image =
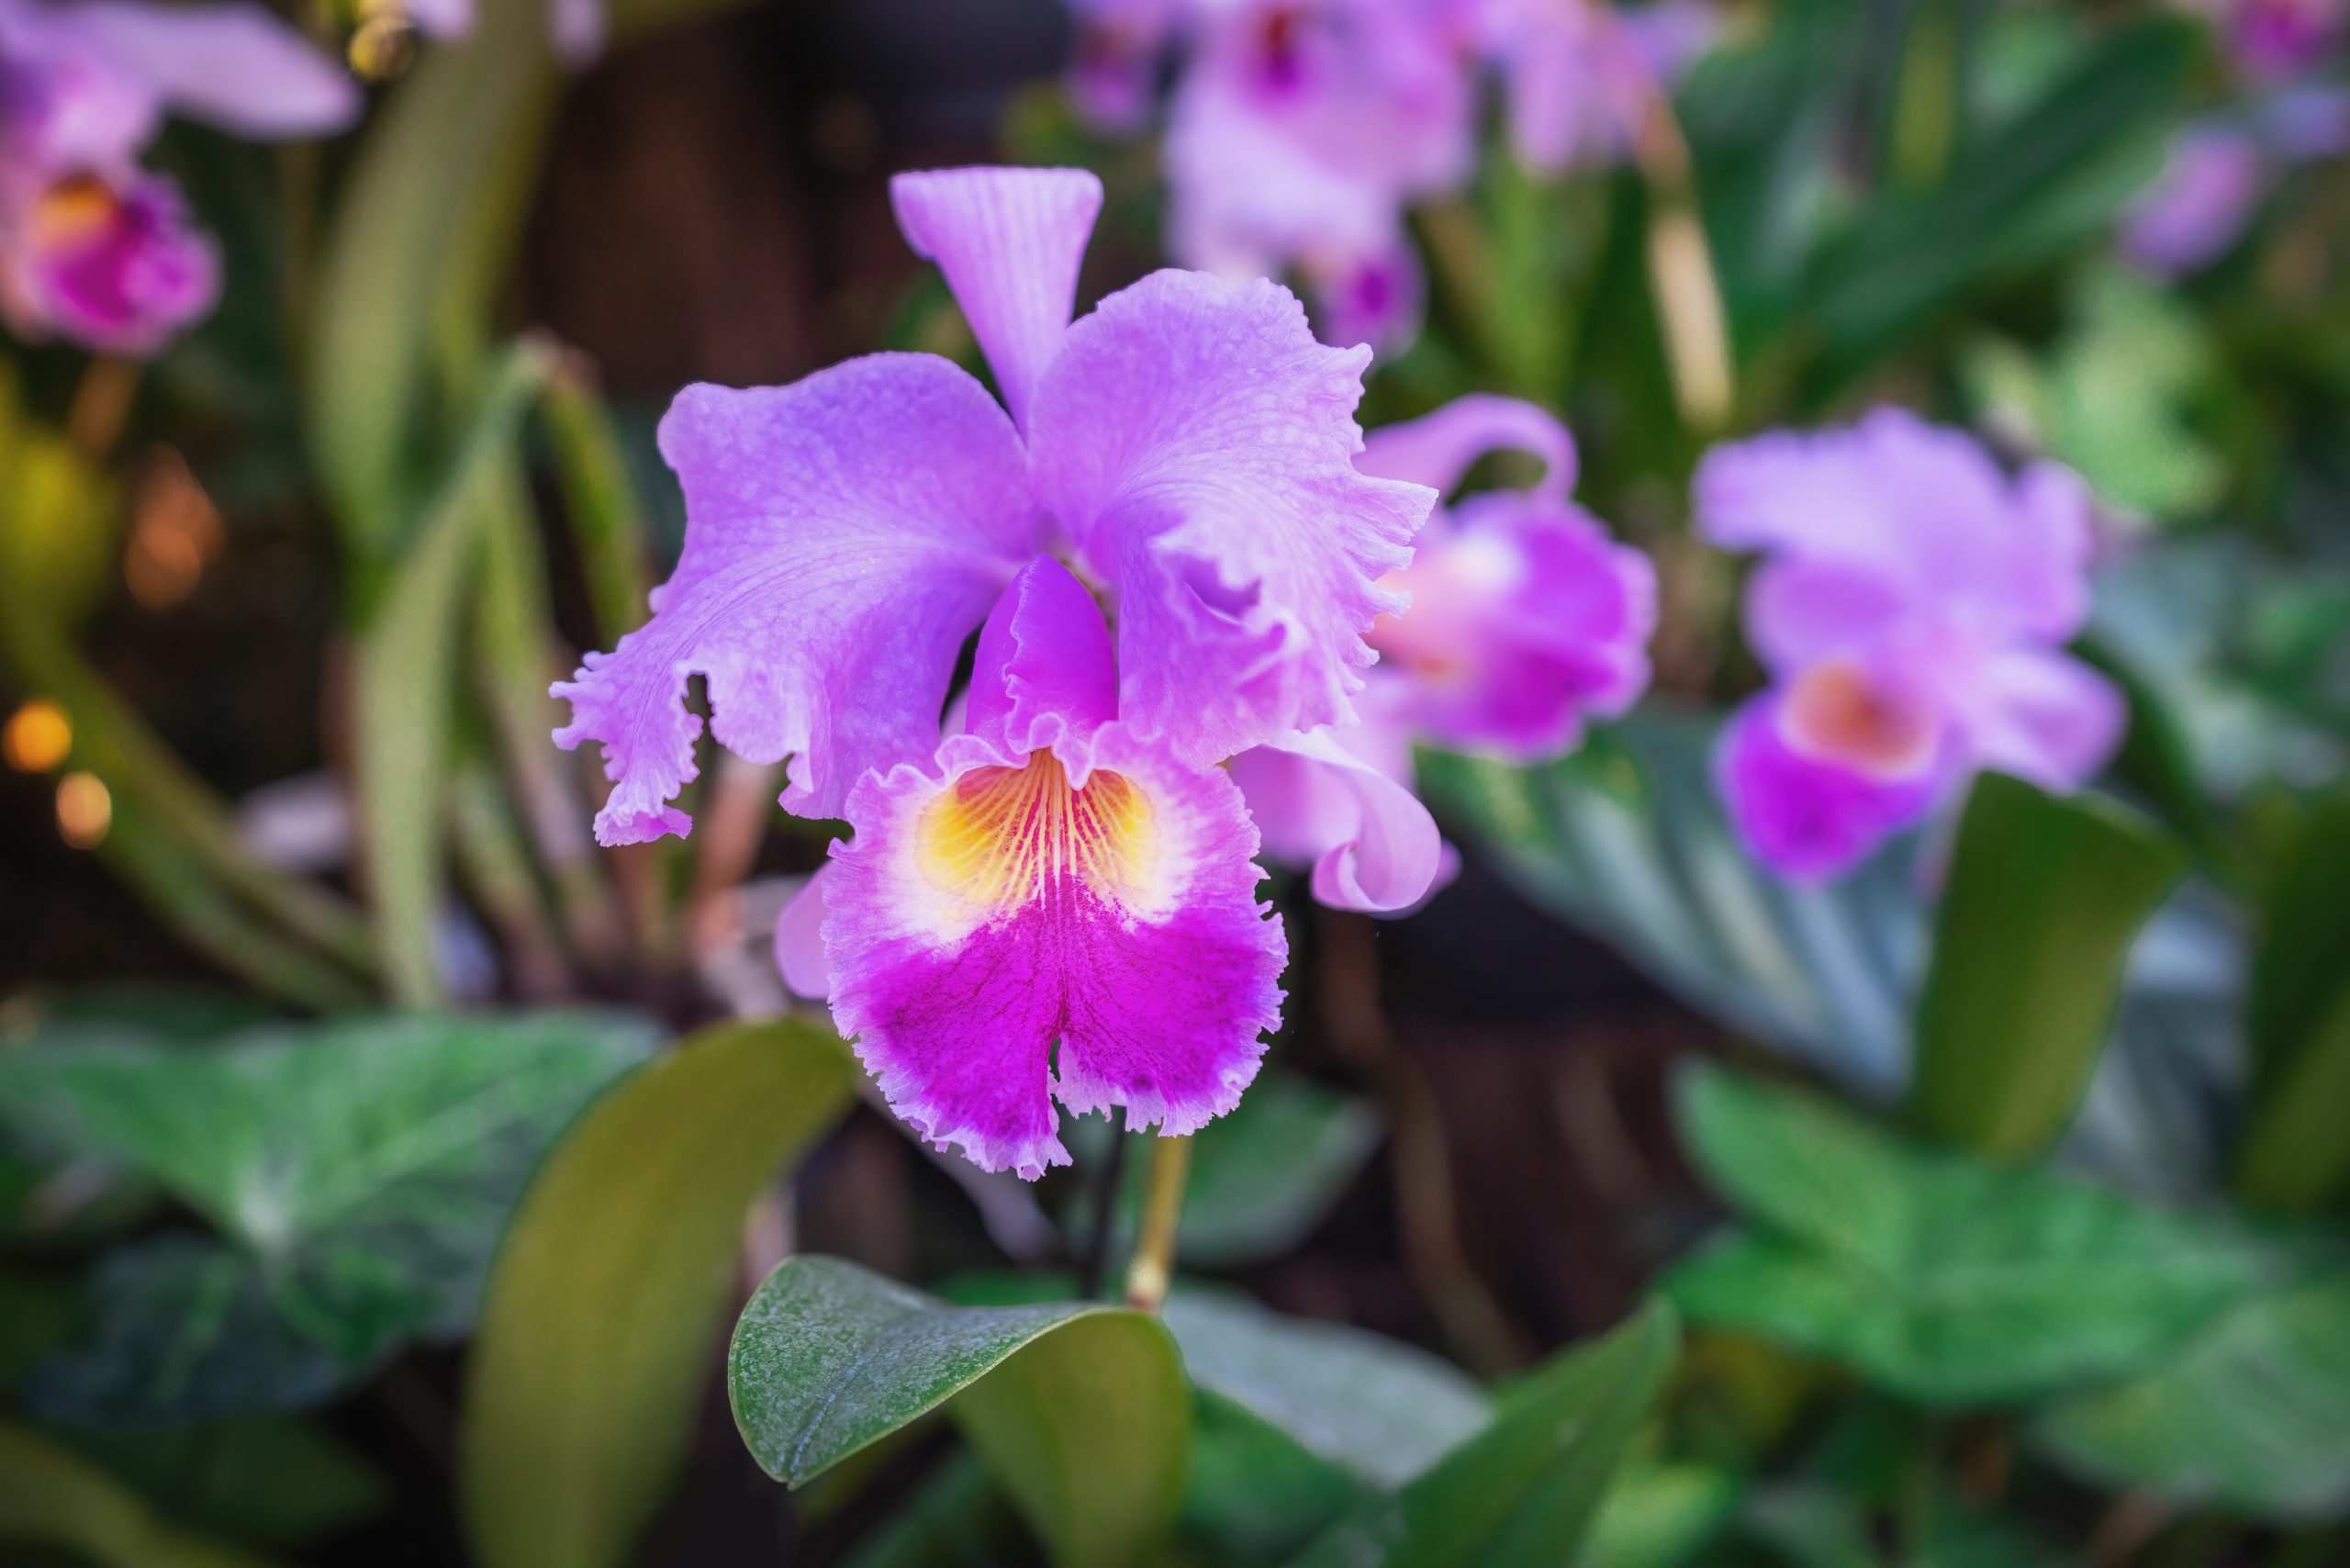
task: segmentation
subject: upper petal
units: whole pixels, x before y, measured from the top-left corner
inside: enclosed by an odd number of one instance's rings
[[[660,446],[685,489],[688,531],[678,569],[653,599],[654,617],[608,655],[590,654],[574,681],[554,688],[575,706],[558,744],[602,741],[614,790],[596,823],[600,842],[618,845],[687,831],[690,820],[667,803],[696,772],[692,748],[701,725],[682,704],[688,677],[707,676],[713,734],[733,751],[762,763],[795,756],[782,803],[802,815],[836,816],[864,770],[929,756],[938,742],[940,712],[961,644],[1035,547],[1035,524],[1019,441],[999,405],[964,371],[932,356],[887,353],[850,361],[784,387],[740,391],[699,385],[682,391],[661,424]]]
[[[1077,542],[1090,568],[1119,588],[1121,717],[1138,729],[1165,734],[1187,759],[1214,762],[1276,734],[1349,719],[1358,670],[1373,657],[1361,634],[1379,613],[1400,607],[1376,579],[1410,561],[1409,541],[1436,498],[1426,487],[1360,475],[1352,465],[1361,439],[1353,414],[1369,351],[1328,349],[1314,340],[1295,297],[1269,281],[1236,287],[1202,275],[1164,270],[1113,296],[1073,327],[1037,391],[1029,432],[1039,499]]]
[[[1061,342],[1073,310],[1080,263],[1103,197],[1099,177],[1084,170],[981,167],[899,174],[890,182],[891,201],[901,228],[915,252],[937,262],[989,362],[1016,421],[1025,427],[1027,408],[1036,382]]]
[[[245,137],[272,138],[315,134],[343,129],[358,117],[363,98],[350,74],[290,27],[257,5],[243,3],[204,6],[150,5],[135,0],[87,0],[71,10],[73,25],[117,62],[151,84],[174,111]]]
[[[1444,866],[1444,847],[1435,822],[1408,785],[1409,739],[1378,734],[1369,725],[1287,735],[1234,757],[1228,771],[1243,791],[1270,857],[1311,868],[1314,896],[1326,905],[1378,913],[1409,910],[1428,895]]]
[[[1256,901],[1255,836],[1237,790],[1219,770],[1187,767],[1162,745],[1112,724],[1089,742],[1021,756],[964,734],[940,747],[936,776],[908,767],[865,776],[848,802],[856,837],[835,847],[825,892],[834,1014],[898,1114],[939,1145],[958,1144],[976,1164],[1032,1176],[1069,1159],[1056,1134],[1052,1094],[1080,1112],[1125,1104],[1132,1125],[1186,1134],[1236,1104],[1263,1053],[1262,1032],[1278,1025],[1285,948],[1280,926]]]
[[[1451,492],[1476,460],[1496,450],[1520,450],[1542,460],[1545,471],[1529,494],[1562,501],[1576,481],[1577,457],[1572,436],[1560,421],[1529,401],[1490,394],[1462,395],[1418,420],[1385,426],[1368,433],[1355,466],[1365,474],[1427,485],[1442,494]]]

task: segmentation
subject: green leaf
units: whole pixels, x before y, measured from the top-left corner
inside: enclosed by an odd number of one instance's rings
[[[1425,1351],[1347,1326],[1283,1317],[1240,1298],[1187,1289],[1170,1295],[1162,1316],[1196,1387],[1224,1397],[1285,1433],[1311,1452],[1376,1485],[1392,1488],[1416,1475],[1486,1424],[1488,1405],[1473,1380]]]
[[[430,50],[375,118],[342,192],[320,269],[309,375],[309,431],[323,487],[363,567],[384,570],[413,536],[421,476],[430,472],[431,357],[440,313],[492,266],[491,255],[520,218],[538,155],[557,84],[541,9],[524,0],[488,0],[463,48]]]
[[[2101,1486],[2152,1490],[2184,1508],[2221,1507],[2285,1523],[2339,1518],[2350,1512],[2350,1276],[2335,1273],[2251,1301],[2142,1378],[2074,1396],[2044,1410],[2032,1428],[2037,1444],[2064,1464]]]
[[[1580,1561],[1581,1568],[1673,1568],[1691,1561],[1729,1523],[1740,1499],[1742,1483],[1737,1475],[1722,1469],[1694,1463],[1646,1464],[1628,1464],[1616,1479],[1594,1520]]]
[[[509,476],[521,420],[548,367],[544,351],[523,347],[510,351],[482,401],[470,435],[386,589],[359,647],[355,682],[354,735],[365,861],[375,906],[377,942],[395,999],[409,1005],[432,1005],[442,999],[436,941],[442,895],[442,831],[463,609],[493,510],[512,502]]]
[[[1714,722],[1694,714],[1649,714],[1608,727],[1574,756],[1548,767],[1521,769],[1483,759],[1423,753],[1419,781],[1441,814],[1472,829],[1490,848],[1503,871],[1533,902],[1604,938],[1694,1008],[1770,1042],[1871,1093],[1891,1094],[1907,1077],[1908,992],[1926,924],[1904,852],[1886,852],[1851,876],[1825,885],[1799,885],[1778,879],[1742,848],[1725,820],[1711,782]]]
[[[1033,1551],[1014,1508],[975,1456],[959,1450],[944,1456],[910,1498],[895,1506],[888,1521],[863,1540],[847,1562],[848,1568],[977,1568],[1019,1561]]]
[[[827,1030],[799,1018],[710,1029],[640,1068],[596,1100],[549,1154],[519,1204],[496,1257],[468,1363],[461,1435],[461,1497],[474,1551],[489,1568],[587,1568],[627,1561],[636,1536],[661,1503],[689,1448],[710,1343],[723,1311],[745,1213],[759,1192],[832,1126],[850,1102],[858,1071],[845,1047]]]
[[[1317,1457],[1290,1436],[1223,1396],[1202,1392],[1197,1400],[1197,1430],[1181,1517],[1180,1540],[1218,1565],[1270,1564],[1284,1562],[1339,1517],[1371,1495],[1372,1490],[1335,1464]]]
[[[226,1241],[168,1234],[110,1255],[91,1293],[98,1315],[84,1336],[39,1365],[28,1397],[59,1417],[158,1420],[287,1407],[330,1397],[409,1336],[455,1334],[470,1323],[497,1233],[543,1148],[595,1090],[647,1049],[650,1029],[620,1014],[546,1013],[453,1018],[420,1015],[341,1021],[303,1031],[262,1030],[200,1046],[64,1037],[0,1054],[0,1121],[40,1127],[54,1139],[144,1173],[218,1226]]]
[[[2251,1235],[2227,1219],[2153,1206],[2044,1170],[2011,1170],[1903,1142],[1817,1096],[1706,1068],[1684,1078],[1680,1105],[1684,1144],[1708,1181],[1754,1227],[1733,1233],[1674,1268],[1666,1289],[1693,1321],[1742,1328],[1852,1367],[1901,1396],[1940,1406],[2015,1401],[2138,1372],[2301,1266],[2293,1249]]]
[[[1376,1498],[1326,1532],[1298,1560],[1298,1568],[1378,1564],[1387,1568],[1529,1568],[1572,1561],[1608,1485],[1673,1371],[1680,1336],[1673,1310],[1660,1301],[1604,1338],[1561,1354],[1518,1383],[1491,1426],[1455,1449],[1435,1468],[1389,1496]]]
[[[393,1495],[388,1480],[318,1423],[285,1417],[262,1417],[165,1428],[69,1429],[55,1435],[126,1483],[151,1504],[198,1528],[234,1540],[273,1546],[297,1546],[341,1530],[386,1508]]]
[[[2110,1027],[2125,959],[2141,926],[2186,870],[2185,856],[2177,843],[2137,814],[2094,798],[2058,799],[2012,777],[1986,772],[1972,786],[1953,850],[1918,1018],[1918,1060],[1910,1110],[1927,1134],[2009,1162],[2034,1157],[2058,1137],[2076,1112]]]
[[[737,1324],[729,1357],[729,1386],[738,1426],[762,1469],[794,1486],[946,1403],[974,1446],[1060,1563],[1123,1562],[1165,1534],[1176,1513],[1192,1432],[1192,1405],[1173,1342],[1155,1316],[1087,1302],[995,1307],[956,1307],[835,1259],[788,1260],[755,1293]]]
[[[1998,274],[2045,260],[2100,230],[2156,167],[2162,141],[2201,41],[2194,27],[2161,17],[2118,30],[2095,46],[2031,107],[1964,149],[1934,190],[1881,196],[1818,253],[1807,291],[1832,377],[1842,377],[1915,332],[1939,310]]]
[[[2239,1157],[2237,1188],[2251,1202],[2276,1208],[2311,1208],[2322,1204],[2350,1183],[2350,1138],[2343,1135],[2341,1108],[2350,1102],[2350,924],[2341,919],[2341,868],[2350,865],[2350,792],[2342,792],[2304,808],[2277,838],[2260,906],[2246,1023],[2253,1060],[2253,1114]]]
[[[261,1560],[181,1532],[156,1517],[135,1494],[57,1443],[23,1428],[0,1424],[0,1543],[54,1549],[106,1568],[261,1568]]]

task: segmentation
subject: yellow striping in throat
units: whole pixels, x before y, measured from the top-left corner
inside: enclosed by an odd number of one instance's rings
[[[1149,882],[1158,849],[1151,805],[1141,789],[1119,774],[1095,770],[1081,790],[1072,788],[1058,757],[1040,749],[1021,767],[987,767],[967,773],[923,810],[915,832],[916,863],[931,885],[973,905],[1005,913],[1042,898],[1078,879],[1101,899],[1132,904]]]

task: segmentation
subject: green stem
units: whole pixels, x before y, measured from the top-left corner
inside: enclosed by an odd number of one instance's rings
[[[1169,1286],[1192,1148],[1189,1137],[1163,1137],[1157,1139],[1146,1193],[1140,1235],[1126,1280],[1125,1296],[1128,1306],[1155,1313],[1164,1302]]]

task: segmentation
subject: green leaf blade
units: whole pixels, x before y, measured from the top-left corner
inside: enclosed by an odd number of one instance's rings
[[[623,1562],[688,1452],[709,1338],[717,1326],[744,1213],[763,1185],[825,1133],[851,1101],[857,1070],[846,1048],[826,1030],[799,1019],[715,1028],[641,1068],[593,1103],[541,1166],[501,1240],[467,1368],[459,1475],[469,1540],[488,1568],[596,1568]]]
[[[1459,1447],[1427,1474],[1351,1515],[1315,1540],[1296,1562],[1296,1568],[1379,1564],[1383,1568],[1534,1568],[1572,1561],[1615,1474],[1678,1360],[1679,1327],[1673,1308],[1658,1301],[1607,1337],[1561,1356],[1519,1383],[1491,1426]]]
[[[951,1400],[974,1446],[1061,1562],[1120,1562],[1168,1530],[1178,1507],[1192,1428],[1191,1401],[1172,1340],[1153,1316],[1085,1302],[973,1308],[949,1305],[836,1259],[789,1259],[756,1292],[738,1322],[728,1361],[729,1385],[738,1427],[763,1470],[795,1487]]]
[[[2073,1119],[2109,1031],[2124,962],[2138,931],[2187,869],[2183,849],[2144,818],[2095,799],[2060,799],[2003,774],[1984,774],[1969,794],[1936,927],[1932,956],[1918,1011],[1918,1054],[1911,1111],[1929,1135],[2009,1160],[2027,1159],[2051,1146]]]

